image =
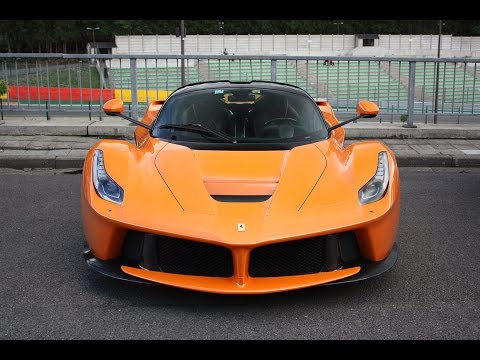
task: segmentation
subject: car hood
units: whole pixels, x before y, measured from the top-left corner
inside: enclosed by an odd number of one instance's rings
[[[224,208],[238,207],[243,205],[253,211],[255,202],[264,204],[257,210],[266,215],[278,213],[298,212],[319,180],[326,167],[325,155],[312,143],[288,150],[250,151],[195,150],[181,145],[169,143],[160,150],[155,159],[155,166],[176,200],[184,211],[206,214],[216,214],[220,211],[229,211]]]

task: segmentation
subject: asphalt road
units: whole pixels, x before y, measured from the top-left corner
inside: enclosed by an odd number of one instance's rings
[[[398,237],[399,259],[390,271],[378,277],[358,283],[310,288],[291,292],[256,296],[227,296],[186,291],[170,287],[130,284],[104,277],[89,269],[84,262],[82,254],[83,237],[79,206],[80,175],[55,174],[51,171],[29,171],[0,170],[0,339],[476,339],[480,339],[480,169],[458,169],[401,168],[401,224]]]

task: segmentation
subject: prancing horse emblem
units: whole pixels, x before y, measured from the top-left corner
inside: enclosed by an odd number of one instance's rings
[[[246,227],[244,223],[237,223],[237,230],[240,232],[244,232],[246,229]]]

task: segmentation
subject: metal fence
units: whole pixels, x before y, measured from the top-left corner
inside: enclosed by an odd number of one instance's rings
[[[327,99],[339,116],[349,116],[355,112],[358,100],[365,99],[377,102],[382,111],[375,121],[407,121],[408,126],[418,122],[448,122],[455,123],[478,122],[477,117],[480,113],[480,84],[477,80],[479,59],[463,58],[348,57],[197,55],[111,55],[33,54],[0,54],[0,79],[8,91],[0,99],[0,116],[44,116],[48,119],[52,116],[86,116],[102,119],[101,105],[110,98],[122,98],[131,116],[136,117],[143,112],[148,102],[154,99],[163,99],[183,84],[214,80],[246,81],[259,80],[277,81],[296,85],[306,90],[312,97]]]

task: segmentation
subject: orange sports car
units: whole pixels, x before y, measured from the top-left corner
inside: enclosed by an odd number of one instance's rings
[[[141,122],[124,115],[122,100],[114,99],[105,103],[103,109],[109,115],[122,117],[136,124],[135,144],[124,140],[100,140],[89,150],[84,164],[81,197],[82,218],[86,240],[84,254],[87,264],[100,273],[123,280],[162,284],[212,293],[247,294],[270,293],[326,284],[336,284],[361,280],[381,274],[393,266],[397,257],[396,237],[400,210],[399,177],[395,156],[385,144],[377,141],[363,141],[344,147],[345,130],[341,126],[356,119],[375,117],[379,111],[376,103],[359,101],[357,107],[358,116],[343,122],[337,120],[328,101],[314,100],[305,90],[286,84],[259,81],[245,82],[216,81],[193,84],[179,88],[164,101],[151,101]]]

